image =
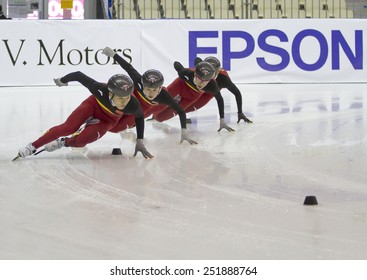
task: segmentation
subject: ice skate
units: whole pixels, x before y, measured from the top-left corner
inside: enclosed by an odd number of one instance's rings
[[[44,146],[44,150],[48,152],[52,152],[63,147],[65,147],[65,138],[59,138],[49,143]]]
[[[18,154],[13,160],[13,161],[19,158],[24,158],[33,154],[35,154],[36,150],[36,148],[31,144],[33,143],[29,143],[28,145],[24,147],[19,149]]]

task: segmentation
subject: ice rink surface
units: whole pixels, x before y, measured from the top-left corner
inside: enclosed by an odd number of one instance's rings
[[[135,130],[127,131],[122,135],[109,133],[105,137],[81,150],[65,148],[51,153],[45,153],[11,162],[19,148],[36,139],[50,127],[62,123],[77,105],[90,95],[85,88],[72,85],[64,88],[50,87],[0,88],[0,259],[210,259],[296,259],[367,259],[367,84],[350,84],[288,85],[275,84],[271,85],[241,85],[244,112],[254,124],[237,123],[237,113],[234,96],[223,90],[226,107],[226,121],[236,132],[218,131],[219,123],[216,102],[212,101],[205,107],[188,115],[193,122],[188,127],[193,139],[198,140],[198,145],[180,144],[180,127],[178,117],[166,122],[168,126],[158,127],[151,122],[146,122],[145,142],[147,149],[156,157],[146,161],[140,154],[133,159]],[[303,206],[305,196],[316,195],[319,205]],[[111,155],[112,148],[121,147],[123,156]]]

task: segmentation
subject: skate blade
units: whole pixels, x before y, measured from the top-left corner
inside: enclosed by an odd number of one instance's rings
[[[33,154],[34,156],[39,154],[40,153],[44,152],[45,150],[46,149],[41,149],[41,150]]]
[[[40,153],[44,152],[45,150],[46,149],[41,149],[41,150],[33,154],[34,156],[39,154]],[[12,161],[14,161],[20,158],[21,157],[19,153],[17,155]]]
[[[17,156],[11,161],[14,161],[20,158],[20,155],[18,153]]]

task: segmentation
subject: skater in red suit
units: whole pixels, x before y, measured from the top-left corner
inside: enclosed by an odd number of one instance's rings
[[[238,119],[237,124],[242,120],[247,123],[252,123],[252,121],[246,117],[242,111],[242,96],[240,91],[236,85],[232,81],[229,76],[228,72],[224,69],[219,66],[221,66],[220,62],[217,58],[213,57],[208,57],[203,60],[210,63],[211,63],[215,69],[215,74],[214,79],[215,79],[220,90],[224,88],[229,90],[235,97],[236,99]],[[213,94],[203,93],[198,100],[185,110],[187,114],[188,113],[197,110],[201,108],[205,105],[213,98]],[[201,60],[203,59],[197,58],[195,60],[195,65],[203,61]]]
[[[24,158],[35,153],[38,149],[44,145],[44,150],[50,152],[63,147],[82,147],[97,140],[103,136],[107,131],[111,131],[125,114],[133,115],[136,123],[137,139],[134,156],[140,151],[146,159],[153,157],[146,149],[143,142],[144,132],[144,116],[139,101],[132,94],[134,88],[132,80],[126,75],[118,74],[111,77],[107,83],[99,83],[81,72],[73,72],[61,78],[54,79],[57,86],[67,86],[69,82],[79,82],[89,90],[92,95],[83,101],[71,114],[63,124],[51,128],[45,134],[35,141],[20,149],[17,156]],[[79,130],[82,126],[84,129]]]
[[[134,87],[133,95],[140,101],[144,116],[146,118],[153,114],[156,111],[167,106],[180,117],[181,129],[181,143],[186,140],[191,144],[196,144],[198,143],[190,138],[186,125],[186,113],[176,101],[172,97],[163,86],[164,80],[163,75],[158,70],[152,69],[148,70],[141,75],[135,68],[122,57],[109,47],[107,47],[103,50],[103,54],[114,59],[128,74],[133,81]],[[135,119],[130,116],[124,116],[113,129],[112,132],[120,132],[135,125]]]
[[[229,131],[235,131],[226,124],[224,117],[224,101],[217,84],[213,79],[215,74],[215,68],[208,62],[201,62],[196,65],[195,69],[185,68],[178,61],[174,62],[174,67],[178,73],[179,77],[174,80],[167,88],[168,91],[185,111],[185,112],[205,93],[209,94],[215,97],[217,101],[220,119],[220,126],[218,130],[220,132],[223,128]],[[172,118],[176,113],[170,108],[166,107],[161,109],[160,111],[156,111],[153,115],[154,119],[161,122]]]

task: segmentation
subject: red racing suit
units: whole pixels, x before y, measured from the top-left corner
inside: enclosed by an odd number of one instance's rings
[[[99,139],[109,131],[113,132],[114,128],[125,114],[132,115],[136,123],[137,139],[143,139],[144,135],[144,115],[139,102],[137,98],[132,95],[130,100],[124,109],[120,110],[112,104],[111,105],[107,84],[97,82],[81,72],[73,72],[61,78],[61,82],[66,83],[73,81],[78,81],[87,88],[92,94],[79,105],[70,115],[63,124],[58,125],[51,128],[41,137],[32,143],[36,149],[60,137],[72,135],[84,124],[91,118],[100,120],[99,122],[91,125],[86,125],[85,129],[71,137],[65,139],[65,145],[72,147],[82,147]]]
[[[217,101],[219,112],[220,118],[224,118],[224,103],[223,98],[220,93],[218,86],[214,80],[210,80],[210,81],[201,91],[197,88],[193,81],[194,77],[194,69],[184,68],[179,63],[175,62],[175,65],[179,64],[180,68],[175,67],[178,72],[179,77],[174,80],[167,88],[168,91],[185,111],[185,112],[194,105],[204,93],[206,93],[215,97]],[[170,108],[164,108],[159,111],[156,111],[153,115],[155,119],[161,122],[170,119],[177,114]]]

